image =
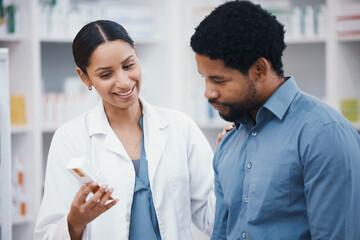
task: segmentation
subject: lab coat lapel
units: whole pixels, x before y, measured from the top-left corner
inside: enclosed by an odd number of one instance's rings
[[[109,130],[104,142],[104,147],[108,149],[108,150],[121,155],[126,158],[130,158],[129,157],[126,151],[118,138],[114,132],[109,126],[110,129]]]
[[[152,106],[147,103],[141,98],[140,99],[143,107],[144,121],[145,150],[148,163],[149,177],[150,184],[152,185],[155,174],[167,142],[167,136],[165,132],[165,129],[168,124],[159,114]]]
[[[151,126],[151,122],[148,127],[149,127],[148,133],[147,136],[147,141],[145,137],[145,149],[147,157],[148,162],[149,178],[150,183],[152,184],[156,171],[158,165],[163,153],[167,140],[167,136],[158,129],[152,129],[150,128],[155,126]]]
[[[89,129],[89,135],[92,136],[99,137],[95,135],[98,134],[104,134],[105,138],[103,143],[103,147],[104,147],[110,151],[121,155],[126,158],[130,158],[129,157],[123,146],[110,126],[103,107],[102,100],[100,100],[96,107],[92,110],[88,116],[87,121]]]

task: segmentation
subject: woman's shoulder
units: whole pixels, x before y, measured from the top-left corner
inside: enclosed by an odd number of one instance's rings
[[[88,114],[88,112],[86,112],[60,125],[55,132],[55,135],[63,135],[65,134],[67,136],[71,135],[76,136],[80,136],[84,135],[88,133],[88,130],[86,118]]]

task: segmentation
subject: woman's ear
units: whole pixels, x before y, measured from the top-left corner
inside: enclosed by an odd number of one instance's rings
[[[91,88],[93,84],[92,83],[89,78],[87,74],[82,71],[79,67],[76,67],[76,71],[84,84],[89,88]]]

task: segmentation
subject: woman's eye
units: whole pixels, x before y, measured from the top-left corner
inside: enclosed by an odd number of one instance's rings
[[[111,73],[104,73],[106,74],[102,74],[101,77],[102,78],[109,78],[111,75]]]
[[[126,65],[125,64],[124,69],[129,69],[135,64],[133,63],[131,64]]]

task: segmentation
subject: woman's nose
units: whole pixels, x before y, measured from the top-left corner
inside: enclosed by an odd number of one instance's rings
[[[131,82],[127,75],[122,73],[119,73],[117,77],[116,82],[117,87],[121,88],[122,89],[129,89],[130,87]]]

